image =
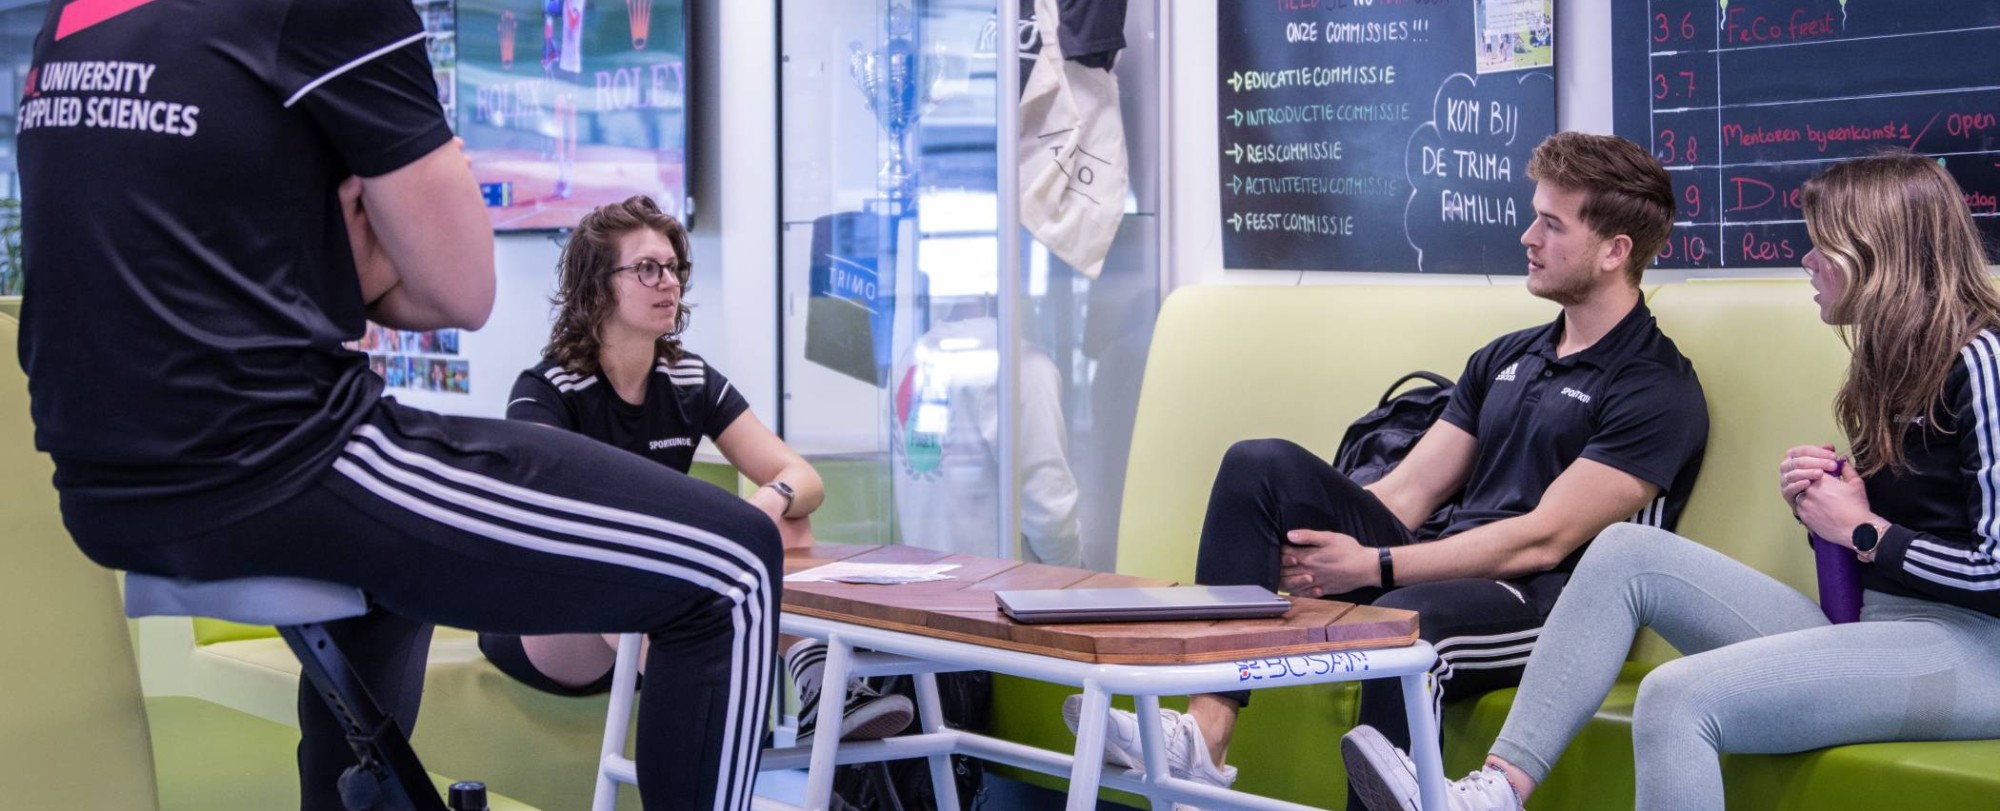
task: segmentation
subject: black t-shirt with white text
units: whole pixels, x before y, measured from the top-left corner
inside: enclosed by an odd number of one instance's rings
[[[37,446],[53,456],[66,514],[108,516],[115,526],[159,527],[147,540],[201,531],[287,499],[324,471],[379,397],[381,386],[361,355],[340,345],[361,336],[366,315],[335,189],[348,175],[377,176],[404,167],[452,138],[436,96],[419,18],[408,0],[147,0],[121,4],[55,0],[38,35],[18,111],[23,250],[26,266],[20,359],[29,377]]]
[[[720,372],[707,365],[701,357],[690,353],[673,362],[661,357],[648,377],[643,402],[637,406],[621,398],[601,372],[584,375],[547,361],[522,373],[517,379],[506,410],[507,419],[533,422],[573,431],[645,457],[684,474],[689,471],[702,436],[715,439],[749,408],[747,402]]]

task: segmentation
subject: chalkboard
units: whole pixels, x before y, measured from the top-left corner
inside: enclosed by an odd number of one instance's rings
[[[1533,148],[1555,127],[1554,0],[1223,0],[1218,9],[1220,193],[1225,266],[1235,268],[1497,274],[1526,273],[1520,235],[1533,219],[1527,164]]]
[[[1992,251],[2000,232],[2000,24],[2000,2],[1985,0],[1621,0],[1613,5],[1614,127],[1617,133],[1652,148],[1674,179],[1678,210],[1676,227],[1657,264],[1669,268],[1796,268],[1810,247],[1800,209],[1800,185],[1833,162],[1892,146],[1936,156],[1959,181]]]

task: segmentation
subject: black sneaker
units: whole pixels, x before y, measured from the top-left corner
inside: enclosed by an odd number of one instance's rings
[[[850,679],[841,724],[841,740],[872,740],[894,735],[909,727],[915,717],[913,704],[909,698],[898,694],[881,695],[859,679]],[[799,713],[795,746],[810,745],[816,730],[820,693],[820,677],[823,671],[827,646],[814,640],[803,640],[786,653],[786,669],[798,691],[801,705]]]

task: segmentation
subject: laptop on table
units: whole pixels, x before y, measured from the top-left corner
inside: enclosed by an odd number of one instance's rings
[[[1004,590],[994,592],[1003,613],[1020,623],[1129,622],[1133,621],[1267,618],[1281,616],[1291,608],[1290,601],[1260,586],[1183,586],[1127,588]]]

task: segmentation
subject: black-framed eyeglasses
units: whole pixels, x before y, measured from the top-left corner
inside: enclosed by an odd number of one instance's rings
[[[676,290],[681,287],[679,280],[687,267],[685,262],[676,260],[666,264],[650,259],[642,259],[634,263],[614,268],[612,272],[633,272],[640,283],[647,286],[658,287],[663,279],[670,273],[675,282],[671,287]]]

